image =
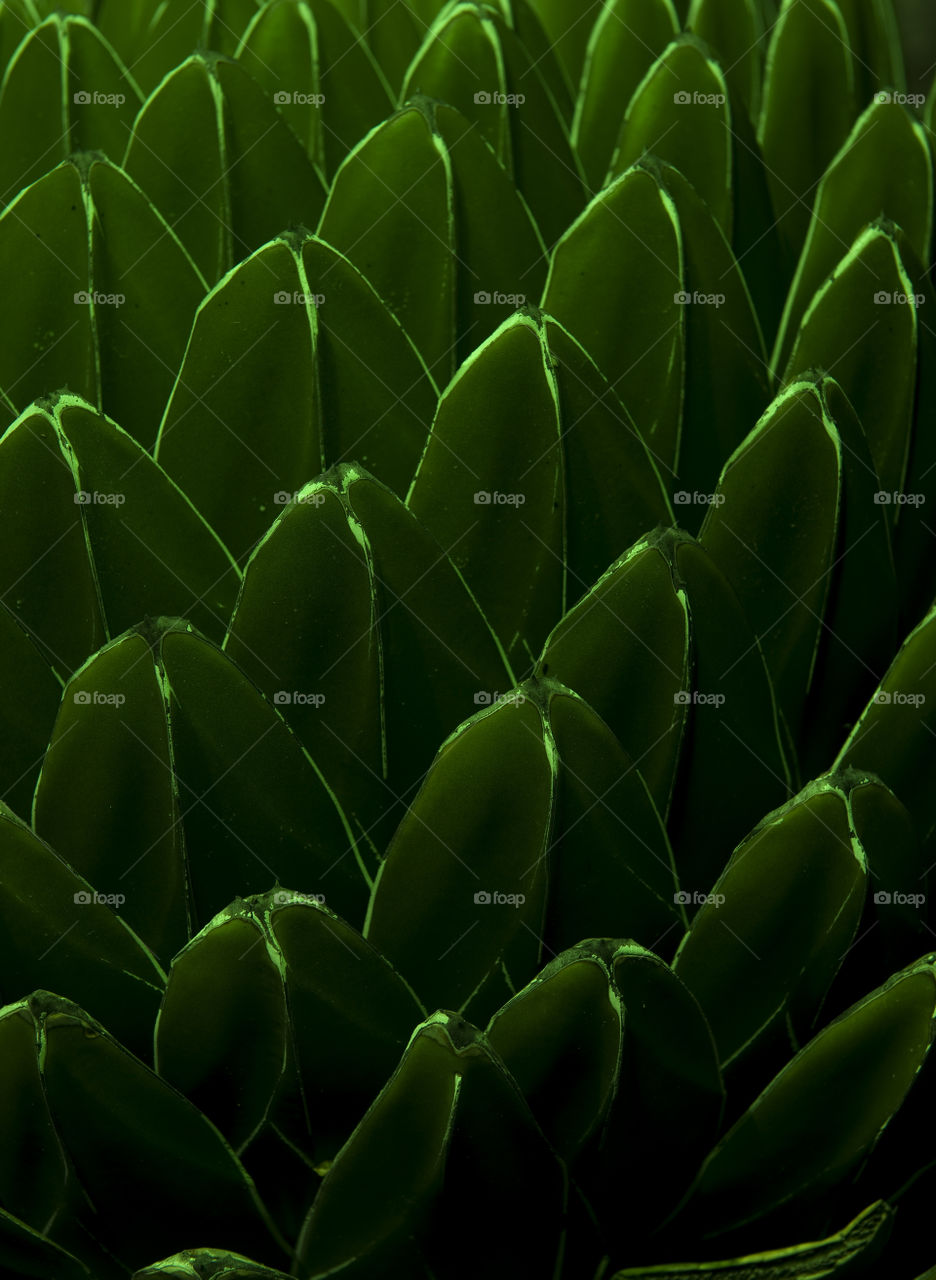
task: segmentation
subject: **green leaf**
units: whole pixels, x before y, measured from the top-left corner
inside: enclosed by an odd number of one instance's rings
[[[673,969],[697,998],[710,1023],[723,1067],[749,1052],[786,1012],[794,996],[806,987],[819,1003],[853,939],[862,910],[867,882],[867,860],[855,834],[850,802],[852,778],[830,775],[813,783],[762,821],[738,847],[696,916],[675,957]]]
[[[829,371],[841,385],[864,427],[881,490],[891,496],[902,490],[908,458],[914,410],[918,326],[914,287],[902,264],[895,238],[884,228],[873,226],[864,230],[806,310],[783,377],[786,386],[807,369],[820,368]]]
[[[594,36],[594,28],[600,24],[607,6],[592,0],[588,0],[579,8],[571,9],[566,0],[530,0],[530,6],[538,17],[571,86],[578,87]]]
[[[933,222],[932,156],[923,126],[905,106],[892,102],[875,102],[864,112],[824,174],[817,191],[807,237],[786,302],[771,362],[775,377],[786,367],[803,317],[816,294],[869,223],[885,217],[902,228],[918,258],[928,261]]]
[[[279,716],[229,658],[184,623],[163,619],[115,641],[87,664],[68,687],[36,793],[35,829],[105,892],[124,892],[133,926],[165,959],[239,893],[264,891],[276,880],[325,894],[330,906],[352,919],[362,918],[367,886],[344,815],[317,768]]]
[[[732,225],[732,116],[727,97],[728,88],[720,66],[707,56],[704,45],[692,35],[682,35],[670,43],[647,73],[628,106],[607,181],[621,175],[648,151],[672,165],[690,181],[707,204],[730,241]]]
[[[157,207],[178,236],[209,284],[215,284],[235,263],[293,224],[315,225],[325,204],[324,183],[295,135],[278,113],[272,97],[248,75],[242,64],[212,54],[198,53],[182,62],[147,99],[133,127],[124,162],[126,171]]]
[[[437,1013],[416,1029],[398,1068],[336,1160],[310,1212],[297,1248],[299,1263],[310,1277],[324,1276],[339,1268],[348,1278],[417,1275],[424,1267],[462,1279],[476,1273],[477,1259],[462,1243],[481,1221],[499,1243],[485,1267],[492,1280],[508,1280],[528,1269],[532,1275],[551,1275],[560,1252],[566,1192],[565,1173],[534,1122],[518,1090],[483,1036],[456,1014]]]
[[[410,62],[427,34],[431,23],[443,5],[443,0],[412,0],[406,4],[401,4],[396,0],[335,0],[336,7],[344,16],[354,31],[359,32],[372,51],[376,61],[387,78],[393,95],[398,93]]]
[[[614,991],[622,1008],[624,1031],[620,1070],[613,1101],[593,1167],[586,1173],[588,1193],[597,1204],[604,1221],[610,1222],[617,1253],[627,1249],[626,1241],[650,1232],[686,1187],[719,1130],[724,1103],[724,1089],[712,1034],[697,1001],[675,973],[658,956],[629,941],[615,950],[612,961]],[[626,1218],[619,1213],[622,1204],[629,1205]]]
[[[619,1072],[623,1025],[621,1011],[611,986],[611,972],[604,956],[586,943],[560,955],[495,1015],[486,1029],[487,1038],[514,1078],[547,1137],[565,1161],[572,1160],[599,1128],[609,1108]]]
[[[0,959],[3,974],[0,1001],[7,1003],[23,991],[44,984],[67,991],[73,999],[85,1001],[95,1014],[141,1054],[149,1052],[153,1024],[166,975],[122,915],[122,902],[100,893],[10,811],[0,811]]]
[[[9,322],[0,347],[0,394],[8,407],[5,415],[8,423],[35,398],[58,391],[64,384],[118,421],[145,447],[151,446],[205,282],[162,217],[128,176],[97,153],[78,153],[22,192],[0,217],[0,272],[12,282],[7,297]]]
[[[151,93],[161,81],[197,50],[214,50],[223,55],[233,55],[242,34],[262,0],[208,0],[203,4],[193,4],[188,0],[137,0],[129,5],[123,0],[98,0],[96,24],[131,70],[145,93]]]
[[[845,22],[836,0],[786,0],[769,40],[763,96],[757,131],[775,216],[786,251],[798,257],[808,231],[814,191],[850,131],[859,110],[855,79],[856,62],[852,55]]]
[[[50,654],[58,673],[68,675],[110,635],[117,635],[145,615],[169,609],[192,620],[210,634],[222,636],[239,586],[239,572],[224,548],[186,498],[136,441],[78,397],[64,394],[44,401],[23,415],[0,442],[0,493],[9,492],[8,512],[24,511],[15,538],[5,539],[1,573],[18,617]],[[46,485],[46,502],[32,515],[34,485]]]
[[[699,538],[733,588],[762,649],[780,710],[792,733],[796,736],[813,669],[829,592],[839,528],[842,455],[841,442],[814,382],[798,381],[781,392],[747,438],[727,462]],[[794,537],[790,536],[790,511],[798,513]]]
[[[632,96],[655,61],[679,33],[680,25],[671,0],[612,0],[595,8],[598,15],[588,37],[572,129],[572,141],[581,162],[592,195],[603,186],[617,143],[623,120]],[[589,24],[582,20],[571,31],[585,29]],[[551,0],[539,0],[540,6]]]
[[[514,681],[486,621],[450,559],[394,494],[359,468],[342,465],[301,491],[297,501],[286,507],[251,559],[224,648],[275,705],[334,786],[355,826],[381,853],[441,742],[484,701]]]
[[[468,359],[444,393],[407,504],[452,555],[515,664],[525,665],[568,605],[647,527],[673,519],[660,476],[637,428],[581,346],[561,325],[532,307],[518,313]],[[512,428],[521,419],[527,426],[521,435]]]
[[[323,0],[276,0],[257,11],[238,47],[237,58],[251,76],[271,97],[317,167],[324,173],[332,174],[346,154],[365,134],[391,113],[393,105],[388,84],[369,50],[334,6]]]
[[[426,1013],[385,960],[335,914],[308,896],[279,890],[263,896],[236,902],[216,917],[174,958],[155,1033],[156,1070],[214,1121],[238,1152],[248,1144],[265,1120],[283,1125],[290,1140],[306,1151],[311,1162],[332,1159],[394,1070],[413,1027]]]
[[[241,1165],[215,1128],[189,1102],[140,1062],[76,1005],[47,993],[36,993],[30,1000],[42,1047],[40,1069],[48,1108],[56,1130],[88,1200],[88,1215],[106,1247],[128,1268],[144,1265],[148,1259],[175,1251],[192,1235],[220,1236],[237,1249],[269,1261],[281,1260],[286,1243],[278,1238]]]
[[[894,6],[889,0],[837,0],[848,29],[849,41],[855,55],[855,71],[860,102],[867,103],[872,93],[878,90],[906,90],[906,79],[900,33]]]
[[[345,160],[335,177],[319,228],[322,238],[346,255],[372,284],[409,332],[437,380],[444,383],[473,349],[496,329],[508,309],[536,297],[544,281],[543,242],[509,175],[475,127],[452,107],[418,98],[366,136]],[[498,235],[491,236],[488,209],[498,209]],[[400,244],[407,244],[407,255],[399,254]]]
[[[920,839],[927,842],[936,826],[936,797],[928,783],[933,765],[933,720],[936,707],[936,609],[931,609],[905,640],[864,711],[854,725],[835,762],[834,768],[852,767],[874,773],[888,786],[909,810]]]
[[[709,1277],[713,1280],[818,1280],[825,1277],[854,1274],[852,1263],[861,1267],[876,1262],[885,1248],[892,1226],[893,1208],[880,1200],[869,1206],[841,1231],[826,1239],[725,1261],[629,1268],[616,1272],[608,1280],[643,1280],[658,1276],[660,1280],[696,1280],[700,1277]]]
[[[70,152],[97,147],[116,158],[123,154],[127,135],[142,99],[136,84],[99,32],[85,18],[54,14],[26,37],[2,82],[0,104],[0,208],[15,197],[22,188],[40,179],[54,165],[66,159]]]
[[[548,638],[536,667],[536,674],[558,680],[585,699],[614,733],[646,782],[652,800],[663,818],[668,812],[687,709],[678,695],[688,687],[690,646],[689,621],[685,597],[674,585],[671,567],[661,543],[665,532],[642,539],[612,566],[574,608],[563,617]]]
[[[751,120],[756,120],[759,111],[766,37],[762,13],[757,0],[692,0],[686,24],[687,28],[707,44],[721,67],[733,98],[747,113]]]
[[[133,1280],[156,1280],[160,1277],[169,1277],[180,1280],[291,1280],[287,1273],[267,1268],[240,1255],[211,1249],[194,1249],[184,1251],[134,1273]]]
[[[674,537],[665,551],[688,610],[692,666],[685,689],[675,696],[687,706],[683,753],[669,823],[682,890],[706,891],[724,866],[727,856],[765,812],[787,799],[790,777],[779,728],[774,694],[756,635],[725,576],[703,546],[685,536]]]
[[[4,73],[17,48],[32,29],[40,24],[43,16],[34,0],[6,0],[0,9],[0,77]]]
[[[594,199],[555,247],[542,302],[543,309],[565,327],[587,350],[635,420],[665,480],[677,465],[683,398],[685,310],[674,300],[684,285],[684,261],[681,229],[673,204],[651,171],[639,166],[628,171]],[[611,260],[619,265],[612,273],[605,266]]]
[[[936,974],[930,956],[903,971],[824,1028],[782,1070],[709,1155],[697,1179],[686,1212],[704,1224],[706,1237],[756,1219],[778,1206],[816,1195],[843,1178],[872,1146],[905,1097],[929,1050],[936,999]]]
[[[43,1280],[51,1274],[55,1274],[57,1280],[90,1280],[92,1273],[86,1265],[51,1241],[47,1237],[0,1208],[0,1263],[9,1269],[9,1273],[22,1277],[36,1277]]]
[[[554,244],[581,209],[586,197],[581,174],[559,106],[538,73],[535,58],[494,8],[459,2],[442,10],[409,68],[401,95],[403,101],[418,93],[451,104],[470,121],[489,144],[524,196],[548,246]]]
[[[488,978],[502,968],[513,988],[529,980],[540,964],[548,871],[546,859],[556,777],[537,706],[525,698],[502,701],[476,715],[446,740],[397,831],[377,875],[364,934],[414,988],[427,1007],[464,1008]]]
[[[163,418],[154,455],[244,563],[284,503],[307,482],[334,463],[359,461],[404,497],[419,460],[437,401],[436,387],[411,342],[369,284],[346,258],[313,236],[300,232],[283,234],[235,268],[205,299],[198,311],[184,361]],[[208,449],[214,462],[209,469],[203,464]]]
[[[6,603],[0,605],[0,800],[27,820],[31,817],[32,799],[40,766],[47,747],[61,697],[62,685],[37,643]]]

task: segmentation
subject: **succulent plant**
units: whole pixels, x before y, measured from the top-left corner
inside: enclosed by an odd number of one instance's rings
[[[0,373],[0,1274],[54,1280],[475,1280],[775,1280],[936,1275],[930,1234],[936,1106],[936,916],[926,886],[936,858],[936,557],[927,509],[936,494],[936,351],[932,321],[934,101],[909,93],[891,0],[204,0],[8,0],[0,6],[0,275],[5,293]]]

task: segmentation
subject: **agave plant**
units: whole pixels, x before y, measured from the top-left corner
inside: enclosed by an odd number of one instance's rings
[[[927,890],[936,855],[936,561],[928,509],[936,494],[936,346],[932,320],[934,102],[908,92],[891,0],[204,0],[8,0],[0,6],[0,275],[5,289],[0,378],[0,1272],[50,1280],[475,1280],[753,1280],[936,1275],[927,1221],[936,1184],[931,1135],[936,1113],[936,914]]]

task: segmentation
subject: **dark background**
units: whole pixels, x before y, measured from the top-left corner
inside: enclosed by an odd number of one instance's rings
[[[902,30],[907,66],[908,92],[928,92],[936,71],[936,0],[896,0],[895,4]]]

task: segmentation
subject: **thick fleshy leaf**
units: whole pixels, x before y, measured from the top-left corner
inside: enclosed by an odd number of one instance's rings
[[[387,82],[368,49],[329,0],[276,0],[259,9],[244,35],[236,55],[241,64],[273,100],[311,158],[323,173],[332,174],[349,150],[373,127],[390,114],[394,106]]]
[[[566,125],[555,100],[539,74],[532,54],[496,9],[462,2],[442,9],[408,71],[402,93],[403,101],[417,93],[454,105],[477,129],[513,178],[527,202],[547,244],[552,245],[581,210],[586,197],[577,159],[572,149]]]
[[[598,0],[583,0],[582,4],[571,9],[566,0],[529,0],[531,8],[535,11],[573,90],[579,84],[592,42],[594,28],[599,24],[607,6]]]
[[[57,1280],[91,1280],[92,1274],[88,1266],[52,1242],[46,1235],[34,1230],[25,1223],[0,1208],[0,1263],[12,1274],[22,1277],[34,1277],[41,1280],[53,1273]]]
[[[7,423],[33,399],[59,391],[65,385],[120,422],[144,447],[150,447],[184,347],[192,317],[206,284],[163,218],[128,176],[98,153],[78,153],[22,192],[0,217],[0,275],[11,283],[6,295],[11,321],[0,345],[0,393],[5,398]],[[34,356],[38,340],[42,354]]]
[[[500,976],[501,965],[513,989],[529,980],[539,966],[548,877],[547,854],[555,784],[554,765],[543,734],[539,710],[531,701],[513,698],[478,713],[445,742],[396,833],[378,873],[364,934],[413,987],[427,1007],[465,1007],[486,980]],[[494,1012],[486,995],[484,1017]]]
[[[896,102],[875,102],[864,112],[824,174],[816,194],[809,228],[793,283],[788,294],[772,358],[772,368],[778,377],[786,367],[803,318],[815,295],[868,224],[885,217],[902,228],[917,256],[927,262],[933,225],[933,187],[931,151],[923,125],[907,107]]]
[[[524,667],[571,600],[576,598],[648,527],[673,519],[660,476],[636,427],[582,347],[561,325],[534,309],[523,310],[510,320],[464,364],[443,396],[407,502],[452,556],[517,666]],[[521,435],[512,428],[521,419],[527,425]]]
[[[783,9],[770,37],[758,134],[773,206],[785,249],[798,257],[807,233],[816,188],[849,133],[859,108],[854,73],[857,64],[850,47],[846,25],[836,0],[784,0]],[[810,86],[809,94],[804,92],[804,83]]]
[[[429,31],[430,25],[443,5],[444,0],[413,0],[403,5],[396,0],[335,0],[336,7],[345,17],[354,30],[361,33],[371,49],[377,63],[387,78],[393,95],[398,94],[409,65]]]
[[[709,1021],[723,1066],[732,1063],[771,1029],[805,988],[820,1002],[852,940],[861,915],[867,883],[867,859],[854,831],[850,805],[851,778],[833,775],[810,784],[799,795],[767,817],[735,851],[682,942],[673,964],[676,972],[698,1000]]]
[[[7,0],[0,8],[0,75],[1,77],[17,48],[32,29],[40,24],[44,16],[34,0]]]
[[[297,501],[286,507],[251,559],[224,648],[279,709],[314,759],[319,761],[356,828],[381,853],[442,740],[481,705],[512,685],[513,679],[494,636],[451,560],[395,495],[359,468],[342,465],[301,491]]]
[[[608,181],[622,174],[648,151],[672,165],[689,180],[709,206],[729,241],[732,228],[732,118],[727,96],[727,85],[720,67],[706,54],[706,47],[691,34],[674,39],[655,62],[630,100],[608,176]]]
[[[308,896],[279,889],[256,899],[239,900],[214,919],[174,958],[156,1029],[156,1070],[213,1120],[237,1150],[243,1149],[266,1120],[282,1125],[288,1137],[318,1163],[334,1156],[393,1072],[414,1026],[426,1013],[384,959],[335,914]]]
[[[837,543],[841,479],[841,444],[814,383],[796,382],[779,395],[725,467],[699,538],[731,585],[760,643],[781,711],[794,736],[798,728],[820,638]],[[790,536],[790,511],[797,512],[795,538]]]
[[[565,1173],[534,1121],[518,1089],[481,1034],[456,1014],[438,1013],[417,1028],[396,1072],[338,1157],[311,1210],[298,1245],[299,1264],[308,1277],[326,1276],[337,1268],[350,1280],[419,1274],[426,1267],[461,1280],[477,1274],[477,1256],[462,1243],[483,1221],[499,1243],[484,1266],[492,1280],[509,1280],[528,1268],[533,1275],[550,1275],[560,1251],[566,1195]]]
[[[291,224],[315,225],[324,206],[325,188],[305,150],[279,114],[272,99],[238,62],[201,52],[186,60],[166,77],[144,105],[134,125],[126,152],[125,167],[174,230],[209,283],[213,284],[237,262]]]
[[[5,538],[0,560],[9,606],[49,653],[59,674],[68,675],[110,635],[116,635],[148,614],[187,615],[208,634],[223,636],[240,581],[235,563],[187,499],[135,440],[77,396],[62,394],[26,411],[0,441],[0,495],[11,497],[3,506],[10,520],[22,509],[16,536]],[[45,501],[39,510],[31,496],[44,484]]]
[[[806,370],[820,368],[829,372],[841,385],[864,427],[881,490],[893,499],[889,514],[896,516],[908,459],[915,397],[917,346],[917,314],[913,284],[903,267],[895,239],[884,229],[871,227],[862,232],[806,311],[783,377],[787,385]]]
[[[614,989],[622,1009],[624,1031],[620,1073],[595,1166],[585,1174],[588,1190],[612,1228],[613,1252],[619,1257],[629,1237],[648,1235],[686,1188],[718,1132],[724,1101],[724,1088],[712,1034],[697,1001],[679,978],[658,956],[629,941],[616,950],[611,961]],[[627,1216],[620,1215],[621,1204],[629,1205]]]
[[[362,918],[367,888],[344,815],[318,770],[272,706],[226,656],[186,624],[164,619],[119,639],[90,661],[66,688],[61,711],[36,792],[35,829],[103,891],[126,893],[128,920],[165,959],[239,893],[264,891],[276,880],[325,895],[330,906],[353,919]]]
[[[601,1125],[610,1106],[620,1067],[623,1016],[611,985],[611,971],[602,952],[586,943],[560,955],[496,1014],[486,1030],[488,1040],[516,1080],[540,1126],[563,1159],[571,1161]]]
[[[690,653],[689,619],[685,595],[676,590],[661,533],[642,540],[615,563],[551,632],[536,666],[536,675],[555,678],[582,696],[605,721],[639,770],[661,817],[668,813],[686,715],[686,702],[679,696],[688,688]]]
[[[96,24],[127,64],[145,93],[151,93],[163,79],[197,50],[213,50],[225,55],[233,55],[244,30],[263,0],[209,0],[195,5],[189,0],[137,0],[129,5],[123,0],[97,0]]]
[[[142,99],[137,86],[95,27],[84,18],[55,14],[35,29],[23,42],[3,79],[0,91],[0,208],[75,150],[98,148],[117,159],[123,154],[128,134]]]
[[[244,563],[281,508],[308,481],[336,462],[360,462],[404,497],[419,460],[437,401],[436,388],[411,342],[369,284],[346,258],[313,236],[300,232],[284,234],[237,266],[202,302],[160,430],[155,456]],[[205,468],[206,450],[213,466]]]
[[[906,90],[906,80],[900,34],[894,6],[889,0],[837,0],[846,22],[850,44],[855,54],[855,70],[860,103],[865,105],[876,90]]]
[[[165,1276],[173,1280],[291,1280],[287,1273],[262,1266],[241,1255],[210,1249],[187,1250],[135,1272],[132,1280],[159,1280]]]
[[[651,170],[636,166],[596,197],[554,248],[542,308],[573,334],[595,361],[633,417],[664,477],[676,469],[683,401],[685,311],[676,300],[684,285],[684,261],[681,229],[672,204]],[[606,270],[609,260],[618,264],[617,271]]]
[[[893,791],[910,812],[920,840],[928,841],[936,827],[936,795],[928,782],[934,763],[934,719],[936,715],[936,609],[932,609],[906,639],[864,711],[855,724],[834,764],[836,768],[852,767],[873,772]]]
[[[543,241],[509,175],[477,129],[454,108],[420,97],[372,131],[349,155],[336,174],[318,232],[356,265],[402,322],[439,382],[444,383],[470,351],[494,331],[508,310],[537,297],[545,276]],[[488,210],[498,209],[498,234],[491,236]]]
[[[928,1054],[936,1008],[936,976],[931,955],[905,970],[826,1027],[795,1056],[719,1143],[703,1165],[685,1211],[703,1223],[706,1236],[755,1219],[779,1206],[818,1194],[844,1177],[872,1146],[901,1103]]]
[[[72,999],[84,1001],[97,1017],[137,1051],[146,1054],[151,1043],[152,1027],[165,981],[161,968],[127,923],[122,910],[123,902],[99,892],[7,809],[0,811],[0,1003],[7,1003],[33,987],[47,985],[67,992]]]
[[[890,1237],[894,1211],[886,1202],[879,1201],[870,1206],[839,1232],[822,1240],[747,1256],[733,1260],[669,1266],[665,1269],[638,1267],[616,1271],[608,1280],[660,1280],[663,1276],[670,1280],[805,1280],[821,1277],[847,1276],[854,1263],[862,1269],[878,1261]],[[930,1272],[918,1280],[934,1280]]]
[[[104,1245],[129,1268],[181,1248],[192,1235],[220,1236],[244,1253],[274,1263],[284,1258],[285,1241],[278,1238],[240,1163],[214,1127],[191,1104],[129,1053],[76,1004],[41,992],[30,999],[42,1039],[41,1075],[49,1111],[60,1139],[88,1199],[88,1212]]]
[[[686,23],[687,28],[707,44],[722,68],[734,101],[746,111],[752,121],[758,119],[766,43],[764,23],[758,0],[692,0]]]
[[[722,869],[728,855],[763,814],[788,798],[790,778],[782,743],[773,691],[755,631],[713,557],[697,541],[674,537],[668,551],[674,582],[679,584],[688,607],[692,668],[685,690],[675,696],[688,706],[682,762],[669,823],[680,884],[684,891],[706,891]]]
[[[583,167],[590,192],[594,194],[602,188],[617,144],[623,120],[632,96],[653,64],[678,34],[680,25],[671,0],[612,0],[596,7],[597,18],[591,28],[583,64],[572,130],[572,140]]]
[[[0,605],[0,800],[27,821],[30,817],[35,784],[59,706],[63,685],[33,638],[6,604]]]

